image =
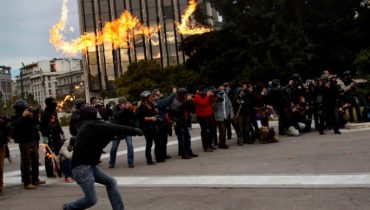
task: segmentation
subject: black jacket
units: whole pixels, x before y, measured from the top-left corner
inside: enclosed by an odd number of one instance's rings
[[[106,145],[112,140],[114,135],[130,135],[134,136],[138,134],[137,130],[131,127],[120,125],[101,122],[94,120],[87,121],[82,121],[81,125],[79,128],[78,133],[75,140],[74,148],[74,152],[72,158],[72,168],[73,168],[79,165],[96,165],[100,163],[101,152]]]
[[[24,117],[21,115],[14,115],[12,118],[12,135],[15,143],[28,143],[34,141],[39,140],[37,125],[38,127],[37,122],[33,117]]]
[[[40,127],[41,134],[45,137],[51,137],[55,138],[59,135],[63,134],[63,131],[60,125],[59,120],[57,114],[57,112],[53,112],[48,109],[45,109],[45,110],[42,114],[41,118]]]

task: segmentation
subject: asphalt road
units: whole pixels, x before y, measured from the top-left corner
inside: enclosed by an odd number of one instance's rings
[[[236,139],[229,140],[230,149],[206,153],[202,151],[198,127],[190,131],[193,138],[192,145],[194,152],[201,156],[188,160],[183,160],[177,156],[177,150],[176,137],[170,137],[168,149],[173,158],[164,163],[159,163],[154,166],[146,166],[144,155],[144,139],[140,137],[134,137],[135,155],[135,168],[128,169],[124,141],[120,146],[116,167],[112,169],[108,169],[108,162],[109,144],[105,150],[108,154],[103,154],[101,167],[117,179],[120,191],[125,203],[125,208],[135,210],[147,209],[158,210],[167,209],[171,210],[216,209],[269,209],[274,210],[305,209],[309,210],[320,209],[346,210],[357,209],[370,209],[370,144],[370,129],[344,130],[341,135],[335,135],[329,131],[324,135],[320,135],[316,132],[305,134],[299,137],[280,137],[280,143],[274,144],[259,144],[236,146]],[[0,209],[13,210],[47,209],[46,210],[62,209],[62,204],[83,195],[77,184],[66,184],[62,178],[52,179],[46,179],[44,167],[40,165],[40,175],[48,183],[33,191],[24,190],[20,182],[19,169],[19,153],[15,144],[10,144],[13,163],[5,162],[5,187],[4,192],[0,199]],[[99,201],[92,209],[111,209],[104,187],[96,185]]]

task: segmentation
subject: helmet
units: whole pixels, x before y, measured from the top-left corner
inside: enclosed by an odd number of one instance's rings
[[[187,94],[187,89],[185,88],[179,88],[177,92],[178,95],[182,95],[183,96]]]
[[[85,100],[81,98],[79,98],[75,100],[74,104],[77,110],[78,110],[85,104],[86,104]]]
[[[146,90],[147,91],[143,91],[140,95],[141,98],[144,99],[150,96],[151,94],[151,92]]]
[[[271,82],[271,86],[274,88],[276,88],[280,87],[281,84],[279,79],[273,79]]]
[[[27,102],[21,99],[17,100],[13,105],[13,107],[16,113],[22,113],[28,106]]]

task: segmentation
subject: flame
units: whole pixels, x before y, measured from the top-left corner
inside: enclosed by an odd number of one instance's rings
[[[62,110],[66,102],[70,101],[74,101],[75,99],[76,98],[72,95],[66,95],[64,99],[63,100],[63,101],[58,102],[57,106],[57,110],[59,111],[63,111]]]
[[[50,147],[46,144],[41,144],[42,147],[44,152],[45,152],[45,156],[49,159],[52,159],[54,157],[53,154],[52,154],[49,152],[47,152],[47,148]]]
[[[196,11],[197,5],[197,0],[190,0],[187,8],[184,15],[181,16],[181,23],[175,22],[179,33],[185,35],[191,35],[200,34],[212,31],[213,29],[208,27],[202,26],[190,21],[190,16]]]
[[[68,0],[63,0],[61,17],[58,23],[54,24],[50,30],[50,37],[49,42],[59,51],[63,51],[63,53],[74,55],[81,51],[85,53],[90,49],[94,49],[96,45],[100,45],[106,42],[112,44],[115,49],[120,47],[127,48],[131,46],[131,43],[135,36],[142,35],[149,39],[152,33],[160,30],[160,26],[154,27],[146,27],[135,17],[129,11],[124,11],[121,15],[119,19],[105,23],[102,31],[96,34],[92,32],[87,32],[83,34],[78,38],[70,41],[66,41],[63,32],[66,26],[68,14],[68,10],[67,6]],[[204,26],[202,26],[190,21],[189,17],[195,12],[197,5],[197,0],[190,0],[184,15],[182,14],[181,23],[175,22],[179,33],[185,35],[189,35],[200,34],[212,31],[212,29]],[[74,31],[71,27],[69,31]]]
[[[62,32],[64,31],[67,19],[68,10],[67,5],[68,0],[63,0],[62,11],[60,21],[53,26],[50,31],[50,37],[49,42],[54,45],[57,50],[61,50],[64,53],[71,54],[73,55],[81,51],[83,52],[87,52],[89,48],[93,48],[97,45],[100,45],[106,42],[112,44],[114,48],[123,47],[123,48],[130,47],[130,43],[136,37],[134,36],[143,35],[148,38],[154,31],[158,31],[160,27],[146,27],[135,17],[128,11],[124,11],[119,18],[111,22],[106,22],[101,32],[97,33],[85,33],[78,38],[70,41],[65,41],[65,39]]]

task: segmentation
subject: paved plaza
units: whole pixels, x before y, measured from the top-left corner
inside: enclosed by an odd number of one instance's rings
[[[144,158],[145,142],[142,137],[134,137],[135,153],[135,169],[128,168],[124,141],[120,146],[116,167],[112,169],[108,168],[109,151],[110,145],[105,148],[106,154],[102,155],[101,167],[116,178],[127,209],[137,210],[152,209],[188,210],[195,209],[269,209],[273,210],[278,209],[336,209],[369,209],[370,203],[370,129],[365,126],[360,126],[356,129],[343,129],[341,135],[336,135],[331,131],[327,131],[325,135],[320,135],[316,131],[297,137],[280,137],[280,143],[274,144],[259,144],[236,146],[235,134],[228,142],[230,149],[226,150],[217,150],[211,153],[202,152],[199,127],[195,126],[191,131],[193,151],[200,156],[189,160],[183,160],[177,156],[177,142],[175,136],[169,138],[168,151],[173,158],[164,163],[158,163],[154,166],[147,166]],[[83,195],[76,183],[68,184],[61,178],[47,179],[43,165],[40,166],[40,175],[48,184],[31,191],[24,190],[20,182],[19,161],[19,152],[16,144],[10,144],[12,163],[5,160],[5,189],[3,194],[0,198],[0,209],[14,210],[45,209],[49,210],[62,209],[62,204]],[[104,187],[97,184],[98,202],[92,209],[111,209]]]

